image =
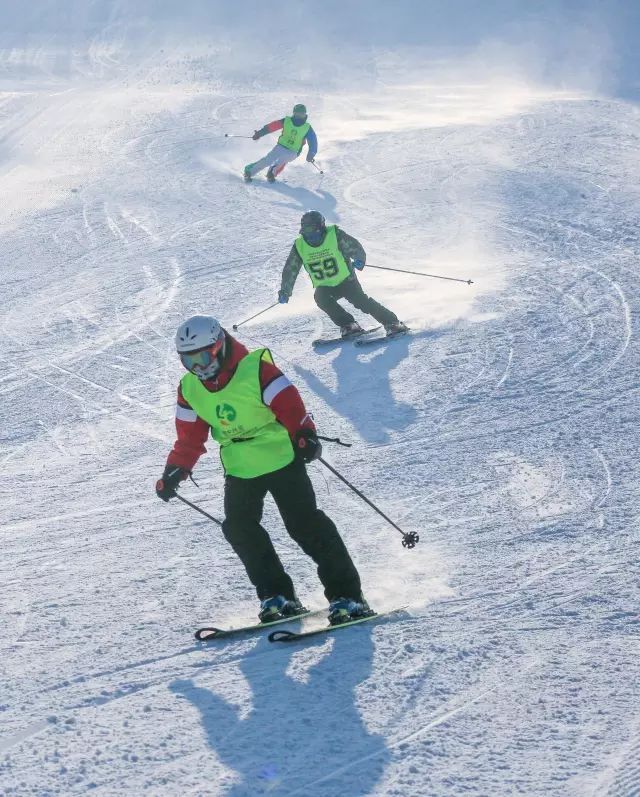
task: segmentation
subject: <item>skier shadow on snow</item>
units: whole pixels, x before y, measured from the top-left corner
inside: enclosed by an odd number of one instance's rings
[[[383,774],[390,756],[383,737],[367,730],[358,706],[357,688],[371,675],[374,648],[370,629],[364,628],[338,631],[332,641],[332,649],[305,672],[298,672],[296,677],[286,674],[294,652],[324,644],[323,640],[303,646],[283,644],[280,649],[269,651],[268,668],[264,656],[242,658],[239,665],[252,693],[248,712],[189,679],[173,681],[168,688],[179,698],[188,700],[198,709],[209,744],[221,762],[239,774],[241,780],[228,789],[227,797],[247,797],[262,794],[286,795],[293,794],[333,797],[337,794],[361,797],[369,794]],[[273,645],[263,638],[260,643],[263,648]],[[236,681],[235,673],[229,671],[229,677]]]
[[[281,206],[291,208],[299,212],[303,212],[310,209],[319,210],[327,219],[331,218],[336,222],[340,219],[336,212],[337,200],[331,193],[318,189],[314,191],[300,186],[293,187],[281,182],[267,183],[262,184],[258,181],[254,181],[255,185],[267,188],[294,201],[285,203]]]
[[[391,389],[390,373],[409,354],[409,344],[422,337],[434,338],[435,333],[431,331],[404,336],[388,342],[383,340],[374,347],[361,349],[349,344],[338,344],[341,348],[333,363],[338,379],[335,391],[326,386],[315,373],[299,365],[294,366],[297,372],[306,382],[307,386],[339,415],[348,419],[366,442],[381,444],[388,441],[390,432],[404,429],[415,421],[417,414],[414,406],[396,400]],[[358,356],[363,353],[374,356],[365,361]],[[320,356],[336,350],[332,348],[324,352],[320,350],[316,353]],[[366,412],[363,406],[366,401]],[[375,423],[370,422],[375,417]]]

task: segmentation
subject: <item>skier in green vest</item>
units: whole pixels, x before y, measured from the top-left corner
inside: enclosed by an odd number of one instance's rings
[[[362,312],[370,315],[384,327],[388,336],[395,336],[407,332],[408,328],[394,313],[364,293],[354,269],[362,270],[366,262],[366,253],[360,242],[335,225],[327,225],[322,214],[317,211],[308,211],[301,217],[300,235],[293,244],[283,270],[278,301],[283,304],[288,302],[301,267],[307,271],[315,288],[314,297],[316,303],[341,330],[341,335],[345,338],[356,337],[365,331],[351,314],[338,303],[338,299],[345,299]]]
[[[261,602],[259,618],[264,623],[305,611],[264,527],[260,524],[266,494],[271,493],[289,534],[315,563],[329,603],[329,622],[336,624],[372,613],[361,593],[360,577],[333,521],[317,507],[315,494],[304,465],[321,456],[321,445],[313,422],[297,390],[275,364],[268,349],[249,350],[223,329],[214,317],[197,315],[179,325],[175,344],[186,373],[179,383],[175,422],[178,435],[161,478],[156,484],[156,493],[164,502],[175,496],[178,485],[189,477],[200,456],[206,452],[205,444],[210,434],[220,446],[220,455],[225,474],[223,534],[243,564]]]
[[[290,161],[295,160],[300,154],[305,142],[308,144],[307,162],[313,162],[318,149],[317,137],[312,127],[307,121],[306,107],[301,104],[296,104],[291,115],[269,123],[254,132],[252,137],[255,141],[268,134],[279,130],[283,130],[272,150],[259,160],[246,166],[243,174],[245,181],[250,182],[253,177],[268,166],[267,180],[272,183]]]

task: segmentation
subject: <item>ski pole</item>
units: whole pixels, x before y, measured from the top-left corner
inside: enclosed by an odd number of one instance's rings
[[[232,324],[232,328],[235,332],[238,328],[238,327],[266,312],[279,304],[279,302],[276,302],[271,305],[265,308],[249,318],[242,321],[237,324]]]
[[[419,535],[415,532],[405,532],[385,514],[359,490],[355,487],[334,468],[320,456],[318,460],[370,506],[399,532],[403,535],[402,545],[409,549],[414,548],[419,541]]]
[[[312,161],[309,161],[323,176],[324,172],[316,163],[315,160],[310,160]]]
[[[344,447],[350,447],[353,445],[350,443],[346,443],[342,441],[339,437],[332,438],[321,435],[317,435],[319,439],[328,442],[332,442]]]
[[[461,282],[468,284],[473,284],[473,281],[469,279],[465,279],[455,278],[438,275],[428,274],[423,272],[409,271],[410,270],[383,267],[367,264],[367,268],[372,268],[380,270],[385,270],[402,273],[412,274],[427,277],[435,278],[452,281]]]
[[[223,137],[230,138],[240,138],[251,139],[254,137],[252,136],[225,133]]]
[[[222,526],[222,522],[202,509],[196,505],[192,503],[183,497],[176,491],[175,496],[181,501],[210,520],[216,523],[217,525]]]

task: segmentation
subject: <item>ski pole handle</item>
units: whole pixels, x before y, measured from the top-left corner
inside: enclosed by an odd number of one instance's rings
[[[251,320],[266,312],[271,309],[279,305],[279,302],[276,302],[271,305],[267,307],[250,317],[236,324],[232,324],[232,329],[235,331],[242,325]]]
[[[312,161],[309,161],[323,176],[324,172],[316,163],[315,160],[310,160]]]

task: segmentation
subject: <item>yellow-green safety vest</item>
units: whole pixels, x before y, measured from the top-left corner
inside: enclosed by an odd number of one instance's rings
[[[311,126],[307,123],[297,126],[293,123],[292,117],[284,117],[283,131],[279,138],[277,143],[284,147],[293,151],[300,152],[304,143],[304,140]]]
[[[226,386],[217,392],[209,392],[195,374],[189,372],[181,378],[182,394],[196,414],[210,425],[212,436],[220,445],[220,456],[226,474],[241,478],[253,478],[281,469],[294,460],[294,450],[287,429],[279,423],[271,409],[263,403],[260,381],[260,364],[262,360],[274,363],[269,349],[259,349],[250,353],[239,362],[235,373]]]
[[[325,239],[321,245],[316,247],[310,246],[301,235],[295,240],[295,247],[311,280],[314,287],[324,286],[334,287],[340,284],[352,274],[338,246],[336,225],[329,225],[326,229]]]

